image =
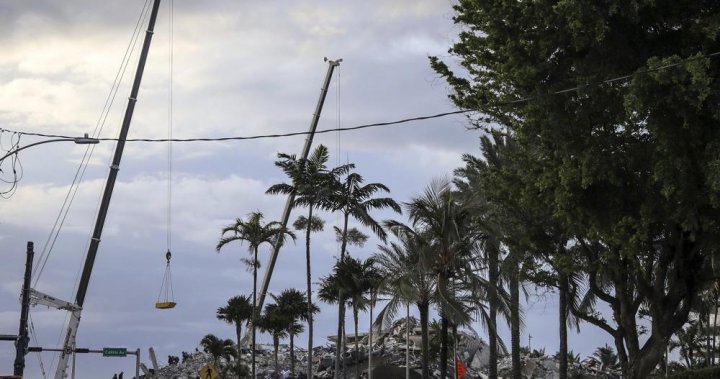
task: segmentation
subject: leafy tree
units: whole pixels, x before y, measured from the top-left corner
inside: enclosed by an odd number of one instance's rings
[[[307,321],[308,317],[308,309],[305,300],[306,296],[300,291],[296,289],[285,289],[277,296],[271,294],[277,305],[279,312],[286,316],[286,325],[285,329],[290,341],[291,376],[295,377],[294,337],[298,335],[304,331],[304,327],[298,321]],[[320,309],[314,305],[312,313],[317,313]]]
[[[264,312],[258,320],[258,326],[261,331],[269,333],[272,337],[274,350],[274,362],[275,372],[279,374],[278,353],[279,344],[281,339],[287,337],[288,333],[287,330],[289,317],[284,313],[282,311],[277,304],[267,304],[265,307]],[[309,356],[308,360],[311,360],[311,356]]]
[[[433,274],[423,263],[421,259],[423,249],[429,248],[417,230],[410,233],[397,229],[391,229],[398,241],[378,246],[378,252],[373,255],[373,260],[377,262],[382,272],[383,280],[380,286],[380,293],[389,296],[389,300],[379,313],[375,323],[385,326],[392,322],[403,305],[414,304],[420,313],[422,379],[429,379],[429,312],[430,306],[436,292],[436,278]]]
[[[379,192],[390,192],[388,187],[380,183],[363,184],[364,180],[362,176],[356,172],[348,172],[342,179],[337,181],[333,192],[329,200],[332,211],[341,212],[343,219],[343,225],[341,230],[337,230],[341,246],[339,262],[345,257],[348,243],[356,242],[361,245],[368,238],[355,228],[349,228],[350,216],[372,230],[384,242],[387,234],[382,226],[370,215],[370,211],[388,208],[400,213],[400,207],[392,198],[386,197],[382,198],[372,197]],[[343,334],[345,316],[342,297],[344,296],[341,291],[339,295],[341,299],[338,303],[338,336]],[[340,369],[340,356],[341,350],[336,348],[335,367],[337,373]]]
[[[510,164],[508,154],[512,147],[511,143],[506,144],[504,139],[495,138],[493,142],[484,135],[481,139],[481,148],[484,160],[468,154],[462,155],[465,166],[456,169],[454,183],[458,190],[460,201],[468,203],[475,203],[479,211],[474,214],[475,226],[484,236],[484,246],[479,257],[487,267],[490,286],[489,301],[489,346],[490,354],[489,375],[492,379],[497,377],[498,338],[496,330],[498,299],[497,295],[503,283],[507,282],[510,292],[510,311],[509,320],[511,335],[512,378],[521,379],[520,354],[520,332],[522,320],[520,308],[520,273],[518,267],[523,264],[525,249],[515,242],[511,224],[515,223],[518,213],[501,194],[496,193],[495,174],[508,169]],[[512,254],[505,254],[509,246],[513,246]]]
[[[226,360],[236,357],[236,351],[233,347],[233,342],[229,339],[221,339],[212,334],[207,334],[200,342],[204,352],[210,354],[213,360],[213,365],[217,368],[219,359],[222,358]]]
[[[471,256],[472,247],[477,241],[478,234],[470,227],[472,218],[471,208],[457,201],[449,180],[434,180],[426,189],[422,195],[413,198],[404,205],[412,227],[395,221],[388,222],[389,228],[400,230],[404,233],[414,233],[414,228],[421,229],[423,237],[430,249],[424,249],[425,254],[420,258],[437,278],[436,288],[442,326],[441,341],[440,370],[443,377],[447,376],[448,342],[448,328],[450,322],[461,324],[469,322],[470,318],[467,307],[459,300],[457,291],[453,291],[452,277],[463,278],[463,283],[475,293],[480,293],[479,282],[473,266],[474,262]]]
[[[467,154],[463,156],[464,166],[455,171],[456,177],[455,184],[463,198],[475,198],[484,203],[478,224],[485,234],[500,240],[509,253],[501,264],[500,278],[508,283],[510,291],[510,317],[513,371],[513,378],[520,378],[519,338],[521,321],[519,301],[521,279],[533,281],[536,285],[558,289],[559,294],[559,326],[560,342],[559,369],[560,379],[568,378],[567,331],[568,326],[578,327],[578,318],[569,313],[571,307],[578,308],[579,301],[576,290],[582,277],[575,269],[575,261],[566,247],[567,238],[556,219],[543,206],[537,206],[536,197],[523,192],[513,192],[513,196],[508,196],[508,190],[519,187],[522,169],[514,159],[519,149],[512,136],[496,131],[479,139],[483,159]],[[493,262],[488,262],[488,266],[494,267]]]
[[[218,319],[234,325],[236,330],[237,346],[237,357],[240,357],[241,345],[241,335],[242,323],[246,322],[252,318],[253,306],[250,302],[249,296],[234,296],[228,300],[226,305],[217,309],[216,316]],[[238,370],[238,379],[241,379],[241,372]]]
[[[669,348],[672,349],[679,348],[679,353],[687,368],[699,366],[702,362],[702,353],[704,341],[701,324],[698,320],[691,320],[682,328],[676,332],[675,339],[670,340]]]
[[[250,265],[252,269],[253,279],[252,318],[251,316],[252,332],[252,374],[255,378],[255,347],[256,341],[255,324],[257,312],[255,308],[257,293],[257,269],[259,266],[259,262],[257,258],[259,246],[264,243],[272,244],[276,242],[281,244],[288,235],[295,241],[295,235],[290,231],[283,227],[281,223],[274,221],[264,224],[263,221],[263,214],[258,211],[249,214],[247,220],[237,219],[235,223],[227,226],[222,231],[222,237],[215,248],[219,252],[227,244],[234,241],[248,242],[248,249],[253,255]],[[226,237],[229,232],[232,235]]]
[[[576,254],[586,278],[589,302],[605,301],[614,313],[612,321],[595,312],[577,312],[581,319],[599,327],[612,336],[625,378],[646,378],[661,359],[671,335],[684,325],[697,294],[710,281],[709,258],[717,252],[720,209],[720,159],[715,152],[720,148],[720,112],[716,112],[720,91],[717,80],[720,63],[710,55],[720,50],[717,25],[720,9],[715,2],[612,1],[600,3],[563,1],[491,2],[460,0],[455,7],[455,21],[462,26],[458,42],[450,49],[464,70],[462,74],[452,72],[448,65],[432,57],[432,67],[446,78],[452,89],[451,99],[461,108],[483,112],[471,120],[477,128],[500,124],[515,135],[522,153],[518,159],[523,174],[516,188],[505,187],[509,195],[534,194],[536,203],[555,215],[572,244],[579,246]],[[641,338],[637,319],[641,305],[647,303],[651,317],[651,333]]]
[[[329,199],[333,191],[336,177],[345,173],[353,167],[352,165],[345,165],[329,170],[326,166],[329,158],[328,149],[323,145],[319,145],[307,159],[299,159],[294,155],[279,153],[275,165],[281,169],[290,179],[291,183],[281,183],[273,185],[265,192],[269,194],[281,194],[293,196],[294,200],[292,204],[293,208],[298,206],[307,207],[308,213],[304,222],[300,220],[296,221],[295,226],[304,225],[306,234],[306,263],[307,301],[309,317],[308,322],[308,351],[311,352],[313,347],[313,331],[311,273],[310,246],[310,234],[317,225],[313,212],[316,208],[329,209]],[[311,360],[308,365],[307,378],[313,378]]]
[[[359,349],[358,328],[358,316],[360,310],[366,310],[371,304],[369,293],[373,284],[379,281],[379,273],[375,266],[372,258],[363,261],[349,256],[347,256],[337,262],[333,270],[332,274],[322,279],[321,288],[319,292],[319,296],[321,300],[329,302],[337,302],[342,300],[346,300],[348,305],[352,307],[354,325],[355,341],[355,356],[356,378],[360,376],[358,356]],[[336,348],[340,348],[339,340]]]
[[[597,358],[601,364],[601,369],[606,371],[613,370],[617,366],[618,362],[618,357],[613,348],[607,345],[599,347],[593,352],[593,356]]]

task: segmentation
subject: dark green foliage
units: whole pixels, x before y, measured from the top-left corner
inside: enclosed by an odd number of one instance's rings
[[[221,339],[212,334],[208,334],[200,341],[203,351],[211,355],[213,360],[213,364],[218,368],[218,362],[221,357],[228,361],[232,358],[236,358],[236,351],[233,347],[233,342],[229,339]]]
[[[436,292],[436,276],[423,264],[421,256],[427,254],[424,250],[430,249],[420,230],[409,232],[395,228],[389,228],[398,241],[378,246],[378,253],[372,256],[382,271],[383,280],[380,285],[380,293],[389,297],[389,300],[378,315],[375,324],[387,327],[401,310],[407,310],[412,303],[416,306],[420,315],[421,337],[421,349],[422,379],[428,379],[430,355],[429,346],[429,308]]]
[[[251,260],[244,260],[250,269],[253,275],[253,293],[251,306],[252,336],[252,360],[251,375],[255,377],[255,350],[256,338],[255,323],[258,311],[254,308],[257,301],[257,270],[259,266],[258,255],[259,246],[264,243],[273,244],[282,244],[288,235],[295,241],[295,235],[284,227],[280,222],[275,221],[263,223],[263,214],[258,211],[249,213],[247,220],[238,218],[235,223],[227,226],[222,231],[222,236],[216,247],[218,254],[224,246],[233,241],[246,242],[250,253],[253,254]],[[240,325],[236,323],[237,327],[238,345],[240,337]]]
[[[295,227],[305,227],[306,261],[306,289],[308,313],[308,351],[312,351],[313,347],[312,285],[310,243],[311,232],[322,230],[322,223],[318,223],[312,212],[316,209],[332,209],[333,205],[330,199],[337,186],[337,177],[345,174],[355,166],[351,164],[342,165],[333,169],[328,169],[326,165],[329,159],[328,148],[320,144],[310,155],[307,159],[299,159],[294,155],[279,153],[275,165],[280,168],[287,175],[291,182],[272,185],[265,193],[272,194],[281,194],[288,195],[292,200],[292,207],[305,207],[308,211],[307,216],[302,216],[296,221]],[[312,361],[307,368],[307,378],[313,378],[313,372]]]
[[[216,314],[217,319],[221,320],[234,325],[235,326],[237,346],[237,357],[239,357],[241,348],[240,344],[241,340],[241,332],[242,324],[252,319],[253,311],[254,307],[250,300],[250,296],[234,296],[228,300],[227,305],[217,309]],[[240,379],[242,373],[236,371],[237,378]]]
[[[284,316],[285,330],[290,340],[290,348],[291,376],[295,377],[295,365],[294,342],[294,337],[304,331],[304,328],[300,321],[307,321],[309,317],[308,314],[308,309],[306,301],[306,295],[297,289],[285,289],[277,296],[270,294],[277,304],[278,312]],[[320,309],[313,305],[312,312],[317,313]]]
[[[583,275],[588,290],[579,309],[570,309],[578,317],[601,328],[612,336],[626,378],[646,378],[658,363],[672,334],[684,325],[697,294],[709,286],[709,256],[716,254],[720,232],[720,103],[720,58],[709,55],[720,51],[720,4],[714,1],[675,1],[613,0],[602,2],[564,1],[458,1],[455,20],[462,28],[458,41],[450,50],[463,68],[454,72],[438,58],[431,58],[432,67],[447,79],[452,88],[451,98],[459,107],[481,111],[472,120],[478,128],[493,128],[499,124],[520,146],[514,159],[518,170],[497,184],[508,198],[516,199],[520,205],[550,216],[572,248],[569,262]],[[647,304],[652,333],[641,337],[638,326],[639,308]],[[614,318],[605,318],[593,311],[597,300],[609,304]]]

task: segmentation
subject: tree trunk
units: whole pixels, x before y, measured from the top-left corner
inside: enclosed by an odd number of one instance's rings
[[[341,359],[343,347],[342,341],[343,337],[343,327],[345,315],[344,298],[343,300],[342,290],[339,291],[338,314],[338,323],[337,334],[336,347],[334,369],[336,379],[341,371]]]
[[[279,337],[275,336],[273,336],[274,350],[274,358],[275,374],[279,374],[278,354],[279,342]]]
[[[420,316],[422,349],[422,379],[429,379],[429,332],[428,328],[429,320],[429,304],[426,302],[419,302],[415,305],[417,305]],[[407,341],[408,346],[410,341]]]
[[[354,304],[353,307],[354,330],[355,334],[355,355],[354,359],[356,379],[360,379],[359,353],[358,328],[358,309]]]
[[[440,362],[440,378],[443,379],[447,378],[447,371],[448,349],[448,322],[447,318],[441,316],[441,339]]]
[[[344,297],[341,289],[339,290],[338,297],[338,325],[337,340],[335,358],[335,377],[337,378],[340,371],[340,363],[341,353],[345,349],[341,349],[342,343],[341,344],[342,335],[345,319],[345,314]],[[349,216],[349,213],[344,213],[344,222],[341,246],[340,262],[344,259],[347,245],[347,236]]]
[[[568,288],[568,281],[567,276],[563,274],[559,274],[559,320],[558,318],[559,326],[559,375],[560,379],[567,379],[568,375],[568,356],[567,333],[567,318],[568,316],[567,301],[569,289]]]
[[[711,339],[712,335],[711,332],[710,315],[710,311],[708,311],[707,318],[706,340],[706,352],[707,350],[706,359],[706,366],[709,367],[711,366],[712,356],[713,353],[711,349]]]
[[[512,366],[512,379],[522,379],[520,363],[520,315],[519,292],[519,287],[518,268],[515,262],[511,266],[511,276],[509,285],[510,289],[511,305],[510,311],[511,325],[511,344]],[[561,375],[561,379],[565,379]]]
[[[290,358],[291,364],[290,362],[291,373],[291,377],[295,378],[295,364],[294,343],[294,336],[292,332],[291,332],[289,336],[290,346]]]
[[[715,365],[716,360],[714,356],[718,354],[717,347],[717,332],[718,326],[717,328],[718,310],[718,299],[715,295],[714,308],[713,307],[714,314],[714,318],[712,331],[711,336],[712,334],[712,350],[713,352],[712,365]]]
[[[310,239],[313,208],[310,204],[308,215],[308,223],[306,233],[306,262],[307,282],[308,314],[308,354],[307,379],[313,379],[312,355],[313,353],[313,323],[312,300],[311,275],[310,246]]]
[[[628,368],[628,375],[623,377],[627,379],[646,379],[661,359],[664,353],[664,344],[653,344],[645,352],[642,356],[631,362],[630,366]]]
[[[457,331],[457,324],[454,323],[452,326],[452,334],[453,338],[452,341],[453,345],[452,358],[451,363],[452,361],[453,373],[453,379],[459,379],[458,372],[458,367],[457,360],[458,362],[457,349],[458,336]]]
[[[253,296],[252,313],[252,317],[251,324],[252,322],[251,343],[251,357],[252,361],[251,366],[252,378],[255,379],[256,377],[255,349],[256,345],[256,322],[257,318],[256,316],[257,312],[256,308],[257,284],[257,260],[258,250],[257,245],[254,250],[253,273]]]
[[[489,311],[489,329],[488,334],[489,354],[488,375],[490,379],[497,379],[498,344],[497,343],[497,325],[496,321],[497,317],[497,286],[499,277],[498,268],[498,247],[493,240],[493,245],[488,251],[488,263],[489,279],[490,285],[488,289]]]
[[[242,323],[238,321],[235,326],[236,326],[237,347],[237,353],[238,367],[241,355],[241,333]],[[238,370],[238,379],[242,379],[242,376],[240,370]]]

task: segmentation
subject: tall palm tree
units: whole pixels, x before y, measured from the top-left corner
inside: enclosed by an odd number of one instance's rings
[[[216,316],[218,319],[234,325],[236,330],[237,346],[237,357],[240,357],[241,351],[241,335],[242,323],[246,322],[252,318],[253,308],[253,304],[250,303],[250,298],[247,296],[235,296],[229,299],[226,305],[217,309]],[[240,372],[238,372],[238,379],[240,379]]]
[[[350,291],[349,284],[346,282],[344,274],[338,275],[338,267],[341,261],[337,261],[331,274],[320,278],[320,287],[318,291],[318,297],[322,302],[330,304],[338,304],[343,310],[347,307],[351,307],[351,301],[344,292]],[[339,354],[336,354],[335,359],[334,373],[336,378],[340,378],[340,373],[344,371],[344,361],[340,362]],[[336,352],[345,353],[344,335],[339,333],[336,342]]]
[[[284,314],[277,304],[266,304],[264,312],[258,320],[258,326],[261,331],[269,333],[273,337],[274,355],[274,359],[275,373],[279,373],[278,356],[278,351],[280,339],[287,336],[287,332],[288,318],[286,314]],[[310,354],[309,361],[312,358]]]
[[[375,324],[385,326],[392,322],[399,311],[409,304],[414,304],[420,313],[421,337],[421,349],[422,379],[429,379],[429,310],[436,291],[436,277],[423,263],[420,257],[424,254],[423,250],[429,248],[418,231],[407,233],[397,229],[390,229],[397,238],[398,242],[378,246],[378,252],[373,255],[373,259],[382,271],[383,280],[380,286],[380,292],[390,298],[378,315]]]
[[[445,178],[432,181],[422,195],[413,198],[404,205],[412,227],[421,229],[429,247],[421,258],[437,277],[437,290],[442,324],[440,368],[442,378],[447,376],[448,343],[448,334],[449,322],[460,324],[469,323],[470,317],[464,304],[458,301],[457,295],[453,290],[452,277],[462,278],[466,281],[476,279],[471,257],[472,247],[477,243],[479,234],[471,226],[472,216],[471,207],[457,201],[456,196],[452,190],[451,182]],[[408,226],[392,220],[388,225],[392,228],[405,230],[411,234],[414,230]]]
[[[205,352],[211,355],[213,360],[213,365],[218,368],[217,361],[221,358],[228,360],[232,357],[235,357],[236,350],[233,347],[233,341],[229,339],[221,339],[212,334],[208,334],[201,339],[200,344]]]
[[[253,306],[251,322],[252,326],[252,366],[251,370],[254,379],[256,373],[255,370],[255,351],[256,339],[255,324],[257,312],[255,305],[257,302],[257,271],[259,264],[257,257],[259,246],[264,243],[272,245],[276,242],[282,243],[286,236],[290,236],[294,241],[296,237],[292,232],[283,227],[281,223],[274,221],[263,223],[263,214],[258,211],[249,213],[247,220],[237,219],[235,223],[227,226],[222,230],[221,238],[216,247],[218,253],[227,244],[234,241],[248,242],[248,250],[254,255],[250,263],[253,275],[253,295],[252,302]],[[232,234],[226,237],[225,234]]]
[[[352,165],[345,165],[329,170],[326,165],[329,159],[328,148],[320,144],[307,159],[299,159],[294,155],[279,153],[275,165],[281,169],[289,178],[292,183],[281,183],[273,185],[265,192],[269,194],[281,194],[294,196],[292,207],[302,206],[307,208],[308,212],[306,218],[306,264],[307,278],[308,332],[308,352],[312,353],[313,335],[312,300],[310,250],[310,236],[314,219],[313,212],[316,208],[325,209],[330,209],[328,200],[332,193],[336,181],[336,177],[345,173],[352,168]],[[307,378],[313,378],[312,367],[312,361],[308,365]]]
[[[513,200],[498,194],[497,184],[501,178],[507,178],[507,171],[512,170],[514,164],[509,156],[517,148],[512,138],[495,133],[492,139],[486,136],[481,137],[481,148],[484,160],[468,154],[463,155],[464,166],[454,170],[455,178],[454,182],[462,202],[476,203],[474,215],[476,226],[486,237],[486,246],[479,258],[486,263],[490,283],[497,284],[490,288],[489,314],[491,314],[489,340],[491,359],[489,369],[490,378],[497,378],[497,368],[498,342],[497,334],[493,332],[497,321],[498,293],[503,281],[508,284],[510,295],[510,315],[509,320],[511,336],[512,379],[521,379],[520,354],[520,331],[522,324],[522,315],[520,309],[520,267],[524,263],[525,250],[523,245],[512,239],[508,230],[509,226],[517,224],[516,220],[525,210],[517,207]],[[502,246],[508,247],[508,254],[502,260],[503,250]]]
[[[349,172],[342,180],[338,180],[330,199],[332,211],[341,212],[343,217],[343,226],[339,233],[341,245],[339,261],[343,259],[347,251],[348,242],[354,240],[351,232],[357,229],[348,227],[350,216],[370,229],[384,242],[387,234],[383,228],[370,214],[370,210],[378,210],[389,208],[400,214],[402,208],[390,197],[378,198],[372,196],[379,192],[390,192],[388,187],[380,183],[371,183],[363,185],[364,178],[356,172]],[[338,304],[338,336],[343,335],[345,316],[345,308],[341,305],[345,302],[341,300]],[[339,373],[340,363],[340,349],[336,349],[335,370]],[[338,294],[342,298],[343,294]]]
[[[280,313],[285,315],[287,319],[286,331],[290,341],[291,376],[295,377],[294,337],[298,335],[304,331],[304,326],[297,321],[307,321],[308,317],[308,309],[305,300],[306,296],[300,291],[296,289],[285,289],[277,296],[270,294],[276,303]],[[316,306],[313,306],[313,313],[317,313],[320,309]]]

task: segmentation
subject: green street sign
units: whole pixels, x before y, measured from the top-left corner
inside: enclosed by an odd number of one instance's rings
[[[125,348],[103,348],[103,356],[106,357],[126,357],[127,355],[127,349]]]

